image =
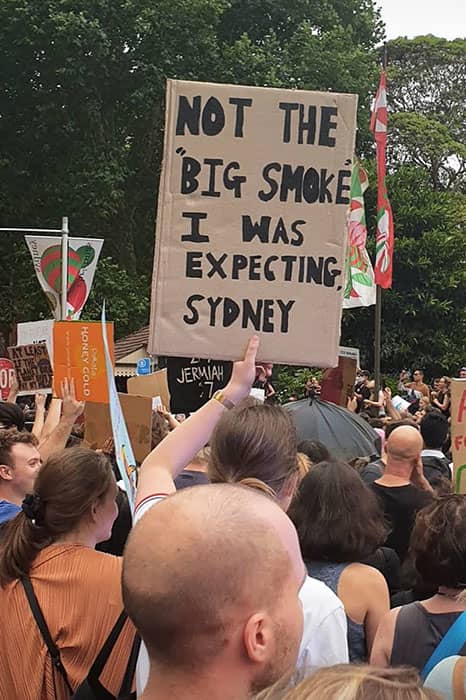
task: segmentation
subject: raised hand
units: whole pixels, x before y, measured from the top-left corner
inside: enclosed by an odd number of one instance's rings
[[[225,389],[225,393],[235,404],[248,396],[256,377],[256,358],[259,345],[259,337],[255,335],[250,338],[243,360],[234,363],[232,375],[230,381]]]
[[[41,394],[37,393],[36,395],[35,393],[35,407],[36,411],[41,411],[43,412],[45,410],[46,396],[45,394]]]
[[[81,415],[84,410],[85,402],[76,400],[76,396],[74,378],[69,381],[66,377],[61,383],[61,388],[63,400],[63,416],[76,419]]]

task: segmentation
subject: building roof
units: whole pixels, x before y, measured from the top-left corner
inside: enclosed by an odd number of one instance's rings
[[[148,344],[149,334],[149,326],[146,326],[123,338],[122,338],[115,342],[115,361],[117,362],[126,356],[142,348],[146,349]]]

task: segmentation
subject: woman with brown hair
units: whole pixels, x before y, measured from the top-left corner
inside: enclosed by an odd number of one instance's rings
[[[407,664],[422,672],[434,651],[448,631],[466,609],[466,598],[464,594],[466,587],[466,495],[451,494],[440,498],[420,511],[417,516],[410,543],[412,560],[416,571],[423,584],[437,588],[437,593],[428,599],[395,608],[384,617],[377,633],[370,661],[380,666]],[[466,657],[466,618],[464,621],[463,646],[451,653]]]
[[[389,593],[385,579],[378,570],[361,562],[375,552],[386,536],[383,516],[375,496],[362,481],[356,471],[345,462],[329,461],[315,465],[302,481],[296,498],[290,510],[290,516],[297,528],[302,553],[309,575],[322,581],[334,591],[343,602],[347,616],[349,656],[351,661],[365,661],[370,653],[378,624],[389,608]]]
[[[382,669],[361,665],[338,665],[330,668],[323,669],[306,679],[295,688],[287,692],[276,688],[262,693],[256,700],[312,700],[442,700],[442,696],[432,690],[421,687],[419,676],[413,669],[400,667],[401,668]]]
[[[73,690],[85,679],[96,657],[121,613],[123,606],[120,588],[121,559],[94,550],[96,544],[109,538],[117,512],[115,501],[117,489],[110,463],[104,455],[82,448],[72,448],[56,454],[48,459],[38,472],[33,492],[24,499],[21,512],[10,522],[4,536],[0,556],[0,655],[3,663],[0,678],[0,698],[27,700],[64,700],[71,696],[64,676]],[[128,621],[119,637],[102,677],[102,683],[112,693],[117,693],[122,683],[135,634],[133,627]],[[26,594],[30,582],[54,644],[58,648],[65,673],[61,672],[52,661]]]

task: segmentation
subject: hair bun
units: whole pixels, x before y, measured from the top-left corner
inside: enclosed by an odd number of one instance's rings
[[[39,495],[35,494],[27,494],[24,499],[22,503],[22,510],[28,519],[30,519],[34,524],[39,514],[41,505],[41,500]]]

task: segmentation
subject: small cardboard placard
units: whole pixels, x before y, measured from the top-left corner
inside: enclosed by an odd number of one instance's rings
[[[122,410],[136,460],[141,463],[151,451],[152,431],[152,400],[148,397],[125,394],[118,394]],[[109,405],[101,403],[85,403],[85,440],[91,448],[96,449],[102,448],[107,439],[112,437],[112,429]]]
[[[451,435],[452,451],[454,471],[454,479],[455,491],[459,493],[466,494],[466,379],[453,379],[451,383]]]
[[[61,398],[61,383],[66,378],[75,380],[76,399],[88,402],[109,403],[104,347],[101,322],[62,321],[54,323],[53,335],[54,339],[54,393]],[[113,361],[113,323],[106,324],[111,356]]]
[[[19,388],[18,395],[24,395],[36,393],[36,392],[49,393],[53,382],[53,373],[47,348],[45,342],[36,344],[22,345],[8,348],[8,355],[13,363]]]
[[[327,369],[324,373],[321,384],[321,399],[327,401],[331,402],[346,408],[347,407],[348,399],[352,396],[356,377],[356,360],[352,358],[340,356],[338,366],[331,369]]]
[[[152,398],[159,395],[163,404],[168,410],[170,407],[170,395],[167,378],[167,370],[163,369],[144,376],[136,376],[128,379],[127,386],[128,394],[133,394]]]
[[[241,359],[249,338],[256,332],[261,336],[261,355],[271,362],[326,367],[336,366],[340,333],[347,233],[346,224],[356,127],[357,95],[341,94],[168,80],[163,168],[160,182],[149,345],[150,354],[185,357],[188,337],[190,353],[195,357],[228,360]],[[309,329],[317,329],[309,343]]]
[[[224,388],[230,379],[232,371],[232,362],[206,360],[195,358],[167,358],[168,383],[171,397],[171,412],[176,413],[191,413],[196,411],[204,405],[213,396],[216,391]]]

